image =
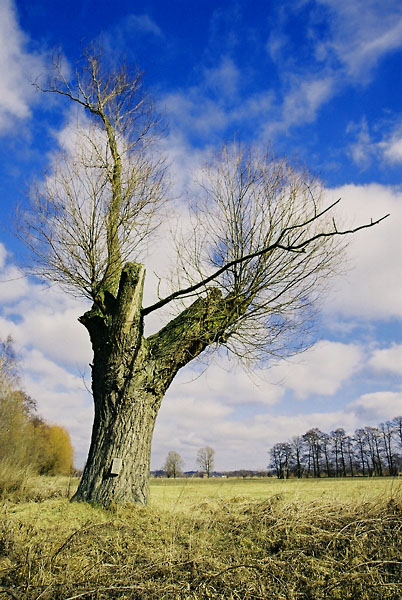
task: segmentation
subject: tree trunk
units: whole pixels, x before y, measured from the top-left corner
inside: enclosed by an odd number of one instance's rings
[[[147,339],[143,337],[142,296],[145,268],[141,265],[129,263],[122,269],[117,298],[107,291],[80,320],[89,332],[94,355],[92,370],[92,384],[95,412],[91,443],[87,462],[77,491],[72,500],[86,501],[105,506],[111,503],[147,503],[149,494],[149,478],[151,443],[156,418],[164,395],[178,370],[198,355],[210,344],[220,339],[232,318],[237,318],[239,311],[230,300],[222,298],[220,292],[212,288],[205,296],[201,297],[157,333]]]
[[[147,345],[142,335],[141,303],[145,271],[142,265],[130,264],[122,272],[117,299],[108,294],[104,298],[102,313],[96,305],[80,319],[89,331],[94,354],[92,369],[92,386],[95,408],[95,413],[89,454],[80,484],[73,500],[91,502],[105,506],[111,503],[146,503],[149,493],[148,488],[151,442],[156,417],[162,397],[160,381],[157,377],[149,378]]]
[[[135,398],[128,396],[117,411],[110,410],[96,411],[93,428],[91,444],[85,469],[78,490],[73,499],[79,501],[87,501],[104,506],[109,505],[112,501],[118,504],[131,503],[147,503],[149,495],[149,479],[151,444],[155,421],[160,402],[155,402],[155,397],[142,389],[138,389]]]

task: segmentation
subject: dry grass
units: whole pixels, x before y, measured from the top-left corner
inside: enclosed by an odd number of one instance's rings
[[[78,480],[76,478],[67,476],[48,477],[36,475],[29,466],[14,465],[11,461],[2,460],[0,463],[0,501],[4,501],[8,500],[14,502],[40,501],[51,498],[60,497],[70,497],[70,495],[77,485]]]
[[[278,494],[260,499],[228,496],[182,503],[177,499],[166,507],[154,502],[150,507],[130,507],[105,510],[82,504],[70,504],[65,498],[26,503],[4,502],[0,523],[0,596],[23,600],[130,599],[159,600],[243,599],[302,600],[399,600],[402,596],[402,495],[394,489],[381,497],[341,500],[335,496],[290,500]]]

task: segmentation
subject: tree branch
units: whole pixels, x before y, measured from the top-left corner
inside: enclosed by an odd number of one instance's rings
[[[306,226],[320,217],[333,208],[341,200],[339,199],[321,212],[305,222],[289,227],[283,229],[276,242],[258,251],[251,253],[229,262],[209,276],[196,284],[177,291],[162,299],[154,304],[142,309],[142,315],[144,316],[164,306],[174,300],[193,293],[217,278],[223,273],[234,266],[270,252],[276,249],[281,249],[290,252],[303,252],[305,247],[320,238],[354,234],[363,229],[370,228],[378,224],[389,216],[388,214],[375,221],[371,220],[370,223],[356,227],[357,228],[342,231],[338,231],[335,224],[334,231],[319,233],[298,244],[294,244],[284,245],[280,243],[284,236],[290,231]]]

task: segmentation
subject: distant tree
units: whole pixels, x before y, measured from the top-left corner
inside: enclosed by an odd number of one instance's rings
[[[345,477],[347,476],[346,467],[346,434],[344,428],[338,428],[330,433],[331,436],[335,461],[335,476],[337,477],[341,476]]]
[[[290,463],[292,455],[292,449],[290,443],[278,443],[273,446],[270,452],[271,460],[272,460],[271,464],[275,469],[278,479],[285,479],[289,478],[290,467]]]
[[[49,425],[40,419],[36,419],[34,426],[36,466],[39,473],[45,475],[69,474],[73,468],[73,449],[68,431],[64,427],[57,425]]]
[[[174,451],[169,451],[165,462],[164,469],[163,469],[168,477],[176,478],[178,476],[183,474],[182,469],[184,465],[184,462],[181,457],[180,454]]]
[[[396,473],[394,462],[393,439],[394,429],[392,421],[388,421],[379,425],[382,436],[382,443],[387,463],[389,475],[394,476]]]
[[[312,462],[313,467],[313,471],[314,477],[320,478],[321,474],[322,445],[322,439],[323,433],[317,428],[313,428],[305,433],[303,436],[303,439],[308,448],[308,453],[310,458],[308,463]]]
[[[210,475],[214,468],[214,458],[215,452],[213,448],[207,446],[199,449],[197,453],[196,463],[199,468],[202,472],[206,473],[209,479]]]
[[[5,460],[19,466],[24,465],[41,474],[68,474],[73,466],[73,449],[68,432],[63,427],[56,425],[47,425],[36,413],[36,402],[21,389],[18,374],[18,359],[14,349],[11,337],[4,341],[0,341],[0,461]]]
[[[301,478],[303,473],[302,457],[303,451],[303,438],[300,436],[293,436],[290,442],[291,453],[292,459],[292,465],[294,469],[295,476],[298,478]]]
[[[332,473],[331,466],[331,439],[328,433],[321,432],[320,439],[321,447],[325,462],[325,468],[327,477],[330,477]]]
[[[355,455],[354,438],[351,436],[347,435],[345,438],[344,444],[347,460],[349,467],[349,472],[352,477],[355,475]]]
[[[366,440],[366,434],[363,428],[356,429],[354,434],[355,446],[355,453],[360,465],[360,470],[363,476],[370,475],[370,470],[368,458],[368,450]]]
[[[0,340],[0,460],[6,460],[18,464],[24,464],[30,461],[30,419],[35,409],[35,403],[25,392],[20,389],[20,383],[18,374],[19,364],[12,338],[8,336],[7,340]]]
[[[399,446],[402,448],[402,416],[397,416],[399,417],[395,417],[391,420],[391,424],[396,435],[396,437],[398,441]]]

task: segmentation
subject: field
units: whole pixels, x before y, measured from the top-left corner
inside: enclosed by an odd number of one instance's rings
[[[3,492],[0,520],[0,597],[24,600],[128,599],[133,600],[263,599],[282,600],[354,600],[401,599],[402,592],[402,481],[395,479],[288,480],[262,479],[183,479],[171,480],[155,479],[151,481],[151,501],[148,507],[112,507],[107,510],[67,501],[77,483],[66,478],[28,478],[20,485]]]
[[[151,504],[156,507],[181,507],[190,506],[198,501],[209,501],[239,498],[261,501],[278,496],[285,502],[304,502],[322,500],[346,501],[357,500],[376,500],[386,496],[402,496],[402,479],[390,478],[304,479],[300,480],[296,479],[282,480],[271,478],[242,479],[238,478],[212,478],[208,480],[195,479],[151,479]]]

